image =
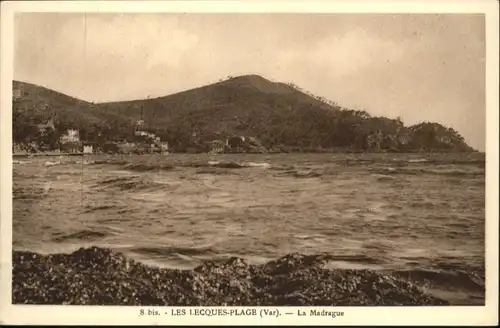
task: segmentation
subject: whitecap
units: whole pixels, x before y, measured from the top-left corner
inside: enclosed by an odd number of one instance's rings
[[[84,160],[83,163],[84,165],[88,165],[93,164],[96,162],[94,161],[88,161]],[[82,161],[76,161],[76,164],[82,164]]]
[[[105,225],[95,225],[94,228],[102,228],[114,231],[110,233],[123,232],[126,231],[122,228],[116,227],[117,226]]]
[[[52,166],[59,165],[62,163],[59,161],[53,162],[47,161],[43,164],[46,166]]]
[[[389,175],[379,174],[371,174],[372,177],[376,178],[380,181],[393,180],[395,180],[395,177]]]
[[[257,167],[268,168],[272,165],[270,163],[262,162],[248,162],[244,164],[244,166],[249,167]]]

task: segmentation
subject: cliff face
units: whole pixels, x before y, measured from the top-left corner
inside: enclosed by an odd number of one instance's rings
[[[56,140],[69,128],[79,129],[81,139],[104,143],[111,140],[133,138],[135,122],[144,119],[144,130],[154,133],[169,144],[174,151],[183,151],[212,140],[220,140],[235,136],[254,137],[261,148],[276,149],[288,149],[296,151],[320,151],[334,149],[341,149],[349,151],[394,151],[398,152],[431,151],[440,152],[444,151],[461,152],[473,150],[456,131],[436,123],[424,123],[407,127],[399,120],[382,117],[372,117],[366,112],[343,108],[332,102],[303,90],[293,84],[275,83],[255,75],[232,77],[217,83],[154,99],[94,104],[79,100],[39,86],[15,81],[13,86],[16,96],[13,100],[13,136],[15,142],[25,143],[33,141],[37,142],[48,136],[40,136],[37,125],[53,118],[55,127],[46,143],[56,146]]]

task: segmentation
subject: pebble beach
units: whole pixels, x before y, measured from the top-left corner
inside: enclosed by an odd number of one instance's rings
[[[192,270],[170,269],[148,266],[130,259],[122,254],[105,248],[92,247],[78,249],[72,253],[43,255],[32,252],[13,251],[13,285],[12,300],[13,304],[90,305],[212,306],[332,306],[379,305],[383,306],[400,305],[448,305],[447,301],[426,294],[424,289],[404,279],[370,270],[328,269],[324,267],[327,257],[293,253],[261,265],[251,265],[237,257],[217,262],[208,261]]]

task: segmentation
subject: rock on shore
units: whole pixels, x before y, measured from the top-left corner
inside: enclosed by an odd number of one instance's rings
[[[325,269],[322,265],[326,258],[320,256],[309,256],[293,253],[260,266],[250,265],[240,258],[232,258],[222,262],[206,262],[192,270],[167,269],[147,266],[108,249],[94,247],[78,250],[70,254],[41,255],[33,252],[13,251],[13,280],[12,303],[17,304],[33,304],[116,305],[217,306],[221,305],[238,306],[303,306],[314,305],[318,306],[387,305],[445,305],[449,302],[425,294],[421,289],[405,280],[371,270],[357,270]]]

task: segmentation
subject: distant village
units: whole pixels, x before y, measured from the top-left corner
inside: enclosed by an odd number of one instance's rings
[[[146,154],[150,153],[165,154],[169,154],[169,146],[167,141],[163,141],[156,134],[143,130],[144,120],[138,120],[135,125],[133,140],[129,140],[109,141],[104,143],[92,142],[81,140],[79,130],[74,128],[67,129],[58,140],[59,148],[54,149],[48,145],[38,141],[33,141],[28,144],[13,144],[13,154],[47,152],[65,154],[87,154],[91,153],[104,154]],[[267,151],[255,137],[233,136],[220,140],[216,140],[201,142],[195,147],[189,147],[186,152],[193,153],[220,153],[251,152],[263,153]],[[37,126],[40,136],[47,136],[49,132],[55,130],[54,122],[51,118],[45,123],[39,124]]]

